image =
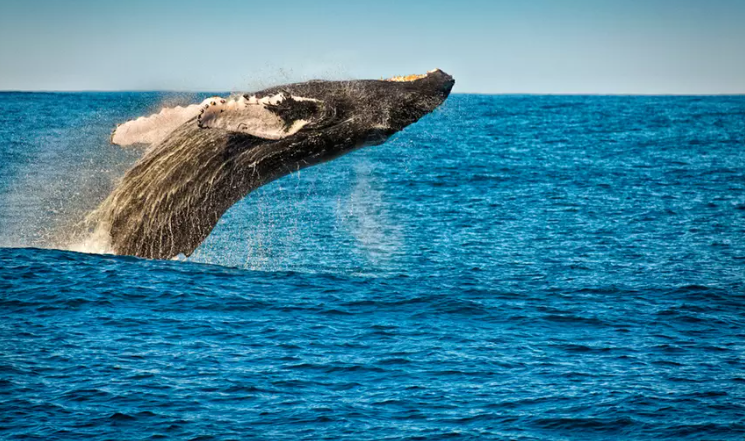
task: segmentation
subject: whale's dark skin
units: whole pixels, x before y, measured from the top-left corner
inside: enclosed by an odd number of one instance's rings
[[[190,255],[209,234],[225,211],[256,188],[294,171],[330,160],[361,147],[383,143],[392,135],[434,110],[447,98],[454,84],[452,77],[436,69],[420,79],[403,82],[376,80],[342,81],[313,81],[271,88],[254,94],[259,98],[281,93],[290,98],[267,108],[280,117],[288,127],[297,119],[311,121],[294,134],[280,139],[268,139],[237,131],[202,126],[200,117],[192,118],[174,130],[166,139],[155,145],[127,172],[118,185],[95,213],[98,224],[108,230],[111,249],[117,254],[159,259],[172,258],[180,254]],[[311,100],[293,100],[292,96],[306,98]]]

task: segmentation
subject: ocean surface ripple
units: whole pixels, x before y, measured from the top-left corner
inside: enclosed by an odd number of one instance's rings
[[[292,175],[259,189],[230,210],[198,252],[184,261],[158,261],[60,250],[83,215],[100,201],[141,152],[108,145],[108,135],[115,124],[185,97],[159,93],[0,94],[0,153],[0,439],[272,439],[378,440],[383,439],[744,439],[745,428],[745,97],[582,97],[454,95],[444,107],[389,142]]]

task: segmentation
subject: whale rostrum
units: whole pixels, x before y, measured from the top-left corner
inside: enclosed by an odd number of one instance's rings
[[[159,259],[172,258],[180,254],[189,256],[210,233],[222,215],[234,204],[256,188],[294,171],[330,160],[361,147],[383,143],[392,135],[434,110],[447,98],[454,84],[453,78],[439,69],[426,74],[392,78],[391,80],[313,81],[280,86],[232,98],[213,97],[194,105],[164,109],[160,113],[130,121],[118,126],[112,135],[112,142],[119,145],[150,144],[144,155],[126,173],[111,193],[89,217],[96,230],[107,235],[109,250],[117,254]]]

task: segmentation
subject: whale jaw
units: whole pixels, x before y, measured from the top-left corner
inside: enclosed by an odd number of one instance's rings
[[[421,76],[397,77],[390,80],[315,81],[285,85],[231,99],[213,98],[206,100],[196,109],[174,113],[179,118],[190,117],[164,136],[162,128],[148,126],[149,117],[119,126],[112,138],[137,143],[138,137],[157,140],[139,161],[125,174],[120,183],[89,218],[97,231],[106,230],[114,253],[159,259],[172,258],[180,254],[189,256],[210,233],[224,212],[254,189],[294,171],[330,160],[364,146],[381,144],[394,134],[437,108],[448,96],[454,84],[453,78],[438,69]],[[162,118],[173,127],[174,117]],[[127,127],[127,137],[116,134]]]

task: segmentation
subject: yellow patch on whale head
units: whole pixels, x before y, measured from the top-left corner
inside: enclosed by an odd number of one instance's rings
[[[405,82],[414,81],[419,79],[424,78],[428,75],[426,74],[420,74],[422,75],[412,74],[414,75],[399,76],[395,76],[384,81],[397,82]]]

